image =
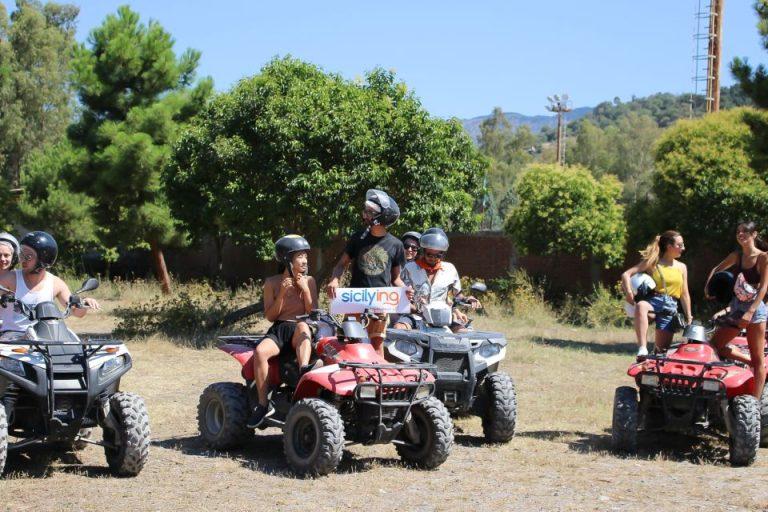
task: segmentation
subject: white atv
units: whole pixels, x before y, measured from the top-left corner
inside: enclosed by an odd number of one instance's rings
[[[436,382],[435,396],[441,400],[453,415],[473,414],[481,417],[485,439],[496,444],[511,441],[515,431],[517,407],[515,386],[511,377],[506,373],[498,371],[499,363],[505,358],[507,341],[502,333],[476,331],[471,329],[471,320],[464,326],[465,332],[454,333],[450,328],[452,321],[452,309],[445,304],[428,303],[429,290],[416,290],[414,301],[419,311],[413,316],[417,324],[416,330],[388,329],[385,344],[387,360],[398,362],[420,362],[434,365]],[[470,288],[478,293],[486,290],[483,283],[476,283]],[[455,305],[468,305],[455,300]]]
[[[119,340],[86,337],[82,340],[63,323],[73,308],[84,307],[77,294],[98,288],[98,280],[91,278],[73,295],[63,315],[54,302],[43,302],[31,308],[16,299],[10,290],[0,286],[0,306],[13,304],[18,313],[26,315],[33,323],[25,332],[5,332],[0,335],[0,474],[4,469],[8,451],[19,450],[36,443],[43,443],[54,448],[81,449],[88,443],[102,445],[112,473],[123,476],[135,476],[141,471],[147,460],[150,441],[149,419],[143,399],[137,395],[119,391],[120,378],[132,367],[132,359],[126,346]],[[103,429],[103,442],[90,440],[92,428],[97,426]],[[9,436],[17,440],[10,444]]]

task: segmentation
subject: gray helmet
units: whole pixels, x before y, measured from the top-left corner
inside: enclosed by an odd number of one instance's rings
[[[311,248],[307,240],[300,235],[290,234],[279,239],[275,244],[275,258],[278,262],[283,264],[290,268],[293,253],[303,251],[309,251]]]
[[[422,235],[437,233],[441,234],[447,238],[447,234],[446,233],[442,228],[436,227],[431,227],[426,230]]]
[[[15,266],[18,264],[20,255],[20,245],[18,241],[14,236],[9,233],[5,232],[0,232],[0,242],[6,242],[12,246],[13,254],[11,266]]]
[[[366,193],[366,205],[378,210],[378,215],[371,220],[371,225],[381,225],[388,227],[395,223],[398,219],[400,215],[400,211],[398,206],[394,199],[389,196],[386,192],[376,189],[369,189]]]
[[[447,236],[443,231],[438,228],[431,228],[436,231],[429,232],[429,230],[422,234],[420,241],[419,240],[421,249],[427,249],[444,252],[448,250],[449,246],[449,241]]]
[[[401,236],[401,241],[405,243],[405,240],[409,238],[414,240],[418,243],[419,242],[422,235],[419,233],[415,231],[408,231]]]

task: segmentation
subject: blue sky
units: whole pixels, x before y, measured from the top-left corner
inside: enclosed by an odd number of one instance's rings
[[[418,95],[429,112],[438,116],[467,118],[489,113],[494,106],[528,115],[545,113],[546,95],[568,91],[575,106],[591,106],[619,95],[623,100],[660,91],[682,93],[691,91],[694,13],[699,0],[575,0],[437,1],[429,0],[264,2],[252,0],[136,0],[127,3],[147,21],[150,17],[160,22],[176,39],[178,52],[190,46],[202,52],[199,74],[213,76],[217,90],[226,90],[240,78],[254,74],[274,56],[290,54],[352,79],[377,65],[392,70]],[[726,63],[736,56],[746,56],[752,63],[768,62],[768,54],[761,47],[751,0],[730,0],[725,3],[723,56]],[[85,41],[89,31],[126,1],[82,0],[78,38]],[[723,86],[733,82],[727,69],[723,69]]]

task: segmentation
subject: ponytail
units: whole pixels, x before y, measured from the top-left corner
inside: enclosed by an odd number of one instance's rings
[[[657,235],[647,246],[644,250],[640,251],[641,258],[646,264],[649,269],[654,269],[658,263],[660,258],[666,251],[668,245],[674,244],[675,238],[681,236],[679,232],[672,230],[668,230],[660,235]]]

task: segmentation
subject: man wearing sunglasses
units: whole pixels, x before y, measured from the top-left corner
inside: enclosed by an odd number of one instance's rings
[[[354,288],[371,288],[378,287],[405,286],[400,276],[401,269],[405,264],[404,246],[399,239],[388,232],[388,227],[395,223],[399,217],[401,211],[395,201],[384,191],[372,189],[367,191],[362,217],[365,228],[354,233],[349,240],[341,258],[333,270],[332,277],[327,286],[326,291],[330,299],[335,298],[340,278],[348,266],[352,264],[351,281],[349,287]],[[366,327],[371,343],[378,353],[383,356],[383,344],[388,320],[387,315],[378,314],[379,320],[370,320]]]
[[[454,265],[443,260],[449,247],[449,239],[443,230],[439,228],[430,228],[420,238],[421,253],[416,260],[406,264],[403,270],[403,281],[409,288],[408,295],[411,300],[421,301],[426,304],[439,304],[448,307],[448,302],[451,291],[455,298],[463,299],[476,309],[481,307],[480,301],[473,296],[463,297],[461,290],[461,284],[459,275]],[[454,308],[452,313],[453,321],[451,328],[454,332],[461,332],[468,320],[467,316],[462,312]],[[416,318],[412,315],[402,315],[394,327],[400,329],[417,329]]]

